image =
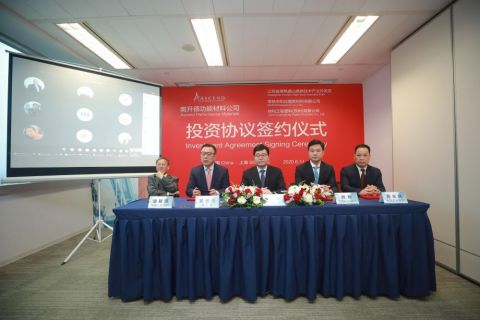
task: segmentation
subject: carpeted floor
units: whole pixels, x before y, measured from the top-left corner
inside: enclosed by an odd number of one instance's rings
[[[201,299],[194,302],[186,300],[165,302],[157,301],[146,304],[142,300],[133,302],[125,303],[120,300],[107,298],[108,268],[111,239],[100,244],[88,240],[64,266],[59,265],[84,235],[82,234],[56,245],[0,268],[0,320],[21,319],[46,319],[50,320],[63,319],[113,319],[117,320],[128,319],[272,319],[465,319],[480,319],[480,287],[437,266],[437,292],[424,299],[409,299],[403,297],[397,300],[382,298],[373,299],[363,296],[357,300],[348,297],[340,301],[319,296],[313,303],[302,297],[290,302],[270,296],[258,299],[256,303],[249,303],[240,298],[236,298],[226,303],[219,302],[218,296],[209,301]]]

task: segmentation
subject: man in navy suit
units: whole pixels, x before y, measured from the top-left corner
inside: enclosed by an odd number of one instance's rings
[[[356,192],[360,195],[372,196],[376,196],[385,191],[385,188],[383,184],[381,171],[377,168],[369,165],[370,157],[370,147],[365,144],[360,144],[355,147],[354,159],[355,163],[341,169],[341,187],[344,192]]]
[[[190,175],[186,190],[186,193],[189,197],[201,195],[217,195],[224,191],[230,184],[228,169],[215,163],[216,155],[216,147],[211,144],[204,144],[201,148],[201,158],[202,164],[191,169]]]
[[[253,148],[254,161],[257,166],[244,170],[242,178],[242,184],[247,185],[255,185],[262,188],[264,193],[268,194],[274,192],[280,192],[287,189],[286,188],[282,172],[279,168],[269,165],[269,148],[263,144],[259,144]]]
[[[295,183],[298,184],[302,182],[309,184],[313,183],[330,187],[333,192],[337,192],[338,187],[336,182],[334,168],[330,165],[322,161],[321,160],[324,154],[324,144],[321,140],[314,139],[308,143],[308,152],[310,160],[296,167],[295,176]]]

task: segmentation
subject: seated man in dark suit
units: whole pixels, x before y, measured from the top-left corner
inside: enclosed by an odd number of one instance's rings
[[[354,159],[355,163],[341,169],[341,187],[344,192],[357,192],[359,195],[376,196],[385,191],[385,188],[383,184],[381,171],[378,168],[368,165],[370,160],[370,147],[365,144],[360,144],[355,147]]]
[[[337,192],[338,190],[333,166],[321,161],[324,154],[324,144],[321,140],[314,139],[308,143],[308,152],[310,160],[296,167],[295,176],[295,183],[298,184],[302,182],[309,184],[313,183],[330,187],[333,192]]]
[[[189,180],[186,189],[186,193],[189,197],[201,195],[217,195],[224,191],[230,184],[228,169],[215,163],[216,155],[216,147],[211,144],[204,144],[201,148],[201,158],[202,164],[191,169]]]
[[[244,170],[242,178],[242,184],[247,185],[255,185],[262,188],[264,193],[280,192],[286,190],[286,188],[282,172],[279,168],[269,165],[269,148],[263,144],[259,144],[253,149],[254,161],[257,166]]]
[[[156,162],[156,168],[157,172],[151,176],[148,177],[148,182],[147,189],[149,196],[179,196],[178,184],[179,178],[168,174],[169,166],[169,161],[167,158],[160,156]]]

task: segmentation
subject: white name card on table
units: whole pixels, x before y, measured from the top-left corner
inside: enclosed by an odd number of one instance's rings
[[[382,202],[386,204],[403,204],[408,203],[408,201],[405,193],[403,192],[382,192],[380,197],[379,202]]]
[[[263,196],[266,201],[263,205],[264,206],[285,206],[284,195],[282,194],[264,194]]]
[[[347,193],[343,192],[345,193],[335,193],[334,196],[334,202],[339,205],[359,205],[359,201],[357,193],[353,192],[351,193]]]
[[[214,195],[212,196],[196,196],[195,199],[195,208],[219,208],[220,203],[218,195]]]
[[[151,196],[149,197],[148,208],[166,209],[173,208],[173,201],[174,197],[172,196]]]

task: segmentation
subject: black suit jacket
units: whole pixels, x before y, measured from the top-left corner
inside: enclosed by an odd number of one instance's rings
[[[209,193],[206,178],[204,167],[202,164],[191,169],[189,179],[186,190],[187,197],[192,197],[194,187],[200,189],[202,195],[208,195]],[[224,191],[230,184],[228,169],[222,166],[215,163],[212,177],[211,188],[216,190],[220,192],[224,192]]]
[[[341,185],[342,191],[347,192],[357,192],[357,193],[361,191],[360,176],[357,168],[355,164],[353,164],[346,167],[342,168],[341,173]],[[384,192],[385,188],[383,184],[381,171],[378,168],[368,165],[365,173],[367,185],[375,185],[380,191]]]
[[[319,180],[318,184],[322,184],[330,186],[333,192],[337,192],[338,190],[337,184],[336,182],[334,168],[330,165],[322,161],[320,165],[320,173]],[[313,183],[315,181],[312,167],[310,161],[308,161],[296,167],[295,176],[295,183],[298,184],[303,181],[308,184]]]
[[[269,189],[270,191],[275,192],[279,192],[287,189],[286,188],[282,172],[279,168],[269,165],[266,170],[265,183],[265,187]],[[261,183],[260,178],[257,167],[256,166],[251,168],[247,169],[243,172],[242,180],[242,184],[247,185],[255,185],[260,187]]]

